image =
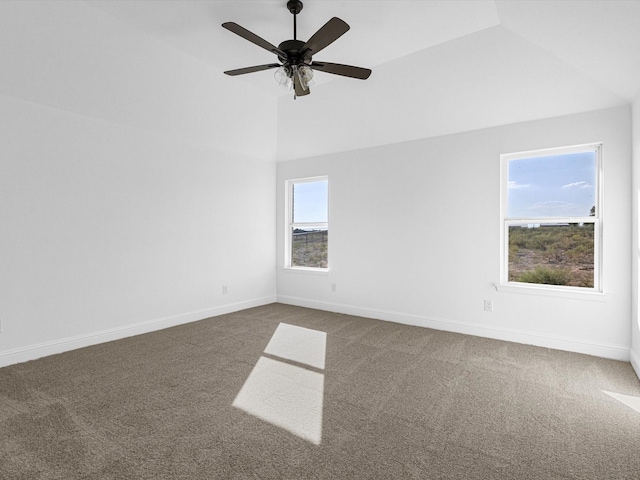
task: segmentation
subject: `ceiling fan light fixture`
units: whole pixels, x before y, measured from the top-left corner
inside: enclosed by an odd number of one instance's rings
[[[290,67],[283,65],[277,69],[274,73],[274,77],[279,86],[287,90],[291,90],[293,85],[292,75],[292,71]]]
[[[313,79],[314,73],[312,69],[309,65],[304,64],[297,66],[297,73],[299,77],[302,87],[306,90],[315,83]]]

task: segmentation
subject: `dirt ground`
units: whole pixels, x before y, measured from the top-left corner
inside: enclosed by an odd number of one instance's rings
[[[509,262],[509,281],[517,281],[522,273],[529,271],[533,271],[538,265],[552,270],[561,269],[569,272],[571,279],[568,286],[578,286],[582,287],[589,286],[593,286],[594,273],[593,260],[573,263],[563,258],[549,258],[539,252],[526,249],[520,249],[516,255],[514,260]]]

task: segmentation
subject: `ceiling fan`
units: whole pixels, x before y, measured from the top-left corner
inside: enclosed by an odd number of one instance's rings
[[[289,0],[286,7],[294,15],[293,28],[294,40],[285,40],[277,47],[248,30],[233,22],[222,23],[223,27],[249,41],[277,55],[279,62],[225,71],[226,75],[235,76],[270,69],[277,69],[274,76],[279,84],[288,89],[294,88],[294,97],[308,95],[310,91],[309,86],[312,81],[314,70],[363,80],[368,78],[371,73],[370,69],[347,65],[312,60],[312,56],[331,44],[350,29],[349,24],[334,16],[306,42],[297,39],[297,15],[303,8],[302,2],[298,0]]]

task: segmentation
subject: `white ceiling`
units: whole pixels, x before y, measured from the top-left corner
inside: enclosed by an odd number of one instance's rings
[[[628,104],[640,90],[640,1],[418,1],[307,0],[298,19],[298,38],[305,40],[333,16],[341,17],[352,29],[314,59],[372,68],[373,74],[366,82],[317,72],[311,95],[295,100],[275,84],[272,70],[232,78],[221,74],[225,70],[273,62],[276,57],[219,26],[232,20],[274,44],[292,37],[292,16],[285,8],[286,0],[177,1],[87,0],[83,2],[1,2],[0,36],[6,51],[0,51],[0,94],[16,96],[114,121],[211,142],[221,148],[260,158],[284,160],[397,142]],[[175,125],[158,119],[161,115],[175,117]],[[119,96],[112,95],[107,86],[117,83]],[[41,83],[32,79],[35,68]],[[50,57],[56,55],[57,71]],[[101,88],[91,89],[97,81]]]

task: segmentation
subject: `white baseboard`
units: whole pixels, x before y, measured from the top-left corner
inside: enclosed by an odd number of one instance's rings
[[[635,372],[639,379],[640,379],[640,358],[635,352],[633,349],[630,349],[630,362],[635,371]]]
[[[411,314],[374,309],[350,305],[332,303],[287,296],[278,296],[277,301],[281,303],[352,315],[446,331],[550,348],[624,361],[630,361],[630,349],[626,346],[598,343],[577,339],[497,327],[488,327],[483,325]],[[636,372],[640,371],[636,356]]]
[[[165,317],[76,336],[28,346],[6,351],[0,353],[0,367],[16,364],[43,357],[93,345],[151,332],[212,317],[234,312],[275,302],[275,295],[261,298],[244,301],[177,315]]]

